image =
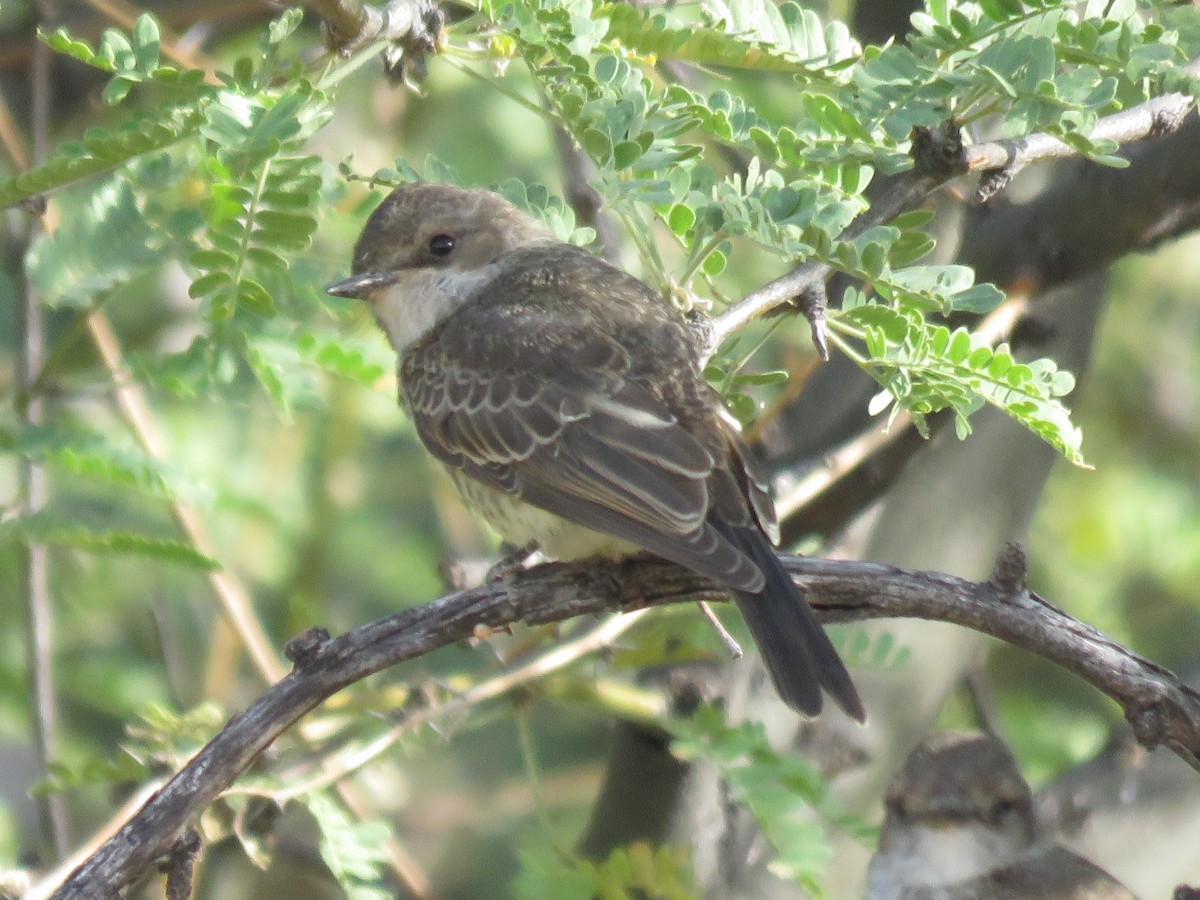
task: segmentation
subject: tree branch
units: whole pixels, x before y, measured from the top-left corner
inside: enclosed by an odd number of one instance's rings
[[[1076,148],[1054,136],[1038,132],[1020,139],[991,141],[969,148],[966,154],[967,169],[984,173],[975,198],[983,203],[1006,186],[1018,172],[1031,162],[1080,156]],[[1192,96],[1180,93],[1169,93],[1101,119],[1088,136],[1091,141],[1109,140],[1123,144],[1176,132],[1196,103]],[[1200,59],[1192,61],[1184,71],[1192,77],[1200,77]]]
[[[955,177],[972,172],[983,172],[978,199],[987,200],[1006,185],[1017,171],[1035,160],[1081,155],[1076,148],[1050,135],[1034,133],[1018,141],[1000,140],[964,147],[953,123],[936,130],[916,129],[912,142],[913,170],[899,179],[841,233],[840,240],[850,240],[872,227],[887,223],[902,213],[918,208],[932,192]],[[715,318],[707,334],[709,354],[741,326],[788,303],[801,303],[816,292],[823,292],[825,283],[834,271],[832,264],[810,259],[779,278],[754,291]],[[1192,96],[1172,92],[1101,119],[1091,133],[1092,139],[1110,139],[1122,144],[1176,132],[1196,103]],[[810,317],[814,341],[819,350],[824,347],[823,326],[820,320],[823,309],[818,303],[817,317]],[[1191,76],[1200,78],[1200,59],[1194,60],[1184,70]]]
[[[333,693],[372,673],[474,635],[479,627],[498,628],[518,622],[541,624],[580,616],[672,603],[727,599],[726,593],[704,579],[671,564],[641,557],[618,563],[539,566],[510,580],[458,592],[333,638],[315,628],[288,644],[294,670],[229,723],[110,840],[69,877],[53,897],[59,900],[111,897],[171,851],[191,820],[220,794],[277,736]],[[1056,661],[1119,702],[1144,746],[1164,744],[1200,770],[1200,697],[1171,673],[1129,651],[1024,589],[1024,556],[1015,550],[1005,555],[989,582],[977,583],[939,573],[917,572],[878,564],[787,557],[784,561],[808,593],[822,621],[846,621],[885,617],[913,617],[953,622],[1000,638]]]

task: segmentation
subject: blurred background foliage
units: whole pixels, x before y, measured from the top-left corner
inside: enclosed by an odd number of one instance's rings
[[[206,573],[208,555],[243,584],[273,648],[314,624],[340,631],[445,593],[447,561],[486,557],[494,543],[461,513],[447,480],[430,466],[396,404],[391,355],[363,307],[325,296],[321,286],[348,273],[350,246],[381,191],[341,176],[339,164],[365,176],[394,165],[397,152],[418,172],[446,164],[464,184],[536,183],[563,191],[563,163],[545,121],[453,60],[434,59],[419,93],[392,86],[369,57],[345,67],[328,126],[302,135],[318,222],[310,248],[290,255],[288,273],[262,281],[280,316],[238,309],[251,352],[187,351],[213,324],[188,295],[190,275],[177,262],[193,253],[217,186],[237,179],[194,141],[140,160],[118,179],[104,174],[54,194],[57,232],[25,249],[26,214],[9,209],[0,302],[0,513],[17,509],[21,457],[45,464],[50,496],[41,534],[49,542],[60,737],[52,786],[66,802],[72,842],[89,836],[139,784],[166,771],[265,686],[237,640],[221,624]],[[198,897],[389,895],[399,870],[445,897],[576,896],[604,882],[661,896],[686,896],[688,861],[671,847],[624,849],[601,874],[559,865],[551,848],[568,848],[585,825],[605,768],[614,716],[655,721],[663,704],[634,674],[650,663],[717,659],[721,648],[697,614],[675,609],[646,618],[607,653],[410,734],[356,777],[370,814],[362,822],[329,790],[304,800],[324,834],[293,804],[274,822],[267,797],[303,772],[311,751],[288,739],[209,818],[205,830],[220,839],[201,869]],[[1058,463],[1030,536],[1031,585],[1053,602],[1169,667],[1193,666],[1200,623],[1200,525],[1197,283],[1200,243],[1189,238],[1114,267],[1093,370],[1070,400],[1092,471]],[[1029,655],[998,647],[987,668],[1007,737],[1035,782],[1045,781],[1100,749],[1120,712],[1095,692]],[[304,738],[336,748],[384,731],[398,708],[431,705],[593,623],[573,623],[561,629],[519,629],[472,647],[446,649],[356,686],[328,703]],[[0,870],[52,860],[27,793],[34,780],[22,587],[22,537],[0,527],[0,771]],[[269,12],[259,3],[229,2],[196,23],[191,3],[146,4],[225,71],[258,50]],[[61,56],[55,59],[51,143],[78,139],[89,126],[113,127],[134,109],[154,110],[161,97],[136,85],[124,107],[103,106],[99,73]],[[18,316],[25,289],[23,262],[45,305],[49,361],[40,384],[52,428],[28,431],[18,423]],[[28,90],[33,4],[7,1],[0,8],[0,77],[11,119],[26,146],[33,132]],[[122,349],[121,375],[144,389],[167,450],[153,460],[130,430],[84,322],[96,310],[106,314]],[[790,75],[722,69],[718,83],[775,123],[804,116]],[[741,297],[787,268],[777,252],[745,241],[714,284],[725,297]],[[812,353],[804,322],[789,320],[773,331],[753,370],[804,369]],[[211,553],[191,553],[168,509],[174,499],[194,506],[212,538]],[[100,4],[60,4],[61,23],[94,45],[107,20]],[[277,51],[316,67],[322,40],[311,13]],[[718,731],[682,739],[686,749],[728,741],[734,755],[757,746],[754,734]],[[503,83],[519,97],[535,98],[534,81],[515,64]],[[654,281],[626,234],[614,251],[623,263]],[[794,877],[815,886],[824,856],[795,859]],[[969,705],[953,701],[942,715],[944,725],[970,722]],[[845,4],[807,4],[826,21],[854,14]],[[245,860],[270,850],[277,877],[263,876]],[[903,657],[868,642],[880,669],[903,665]],[[760,409],[784,388],[770,384],[753,392]],[[760,772],[799,763],[759,756]],[[839,824],[871,841],[861,819]],[[88,217],[105,191],[104,222]],[[3,176],[17,174],[11,155],[3,157]]]

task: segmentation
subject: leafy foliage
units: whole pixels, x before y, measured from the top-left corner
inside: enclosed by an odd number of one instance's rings
[[[513,886],[514,897],[529,899],[551,897],[567,900],[643,900],[686,900],[696,895],[686,862],[686,852],[681,849],[637,843],[616,849],[602,862],[574,858],[533,842],[522,848],[522,871]]]
[[[0,449],[25,459],[44,463],[82,477],[99,481],[122,490],[142,492],[153,496],[171,499],[186,499],[193,503],[208,505],[212,501],[211,491],[200,481],[172,464],[131,448],[121,447],[99,435],[74,430],[18,425],[0,420]]]
[[[862,302],[859,296],[845,306],[843,314],[832,318],[837,330],[863,340],[870,359],[868,370],[887,391],[872,404],[875,411],[881,411],[894,399],[904,404],[922,429],[927,415],[945,408],[954,410],[956,430],[962,439],[971,433],[968,417],[986,403],[997,406],[1057,448],[1070,461],[1082,465],[1081,431],[1070,423],[1069,414],[1059,399],[1071,391],[1075,382],[1070,373],[1058,370],[1053,360],[1041,359],[1025,364],[1016,361],[1005,344],[994,350],[966,329],[934,325],[907,311],[901,312],[880,304]]]
[[[64,517],[43,511],[10,518],[0,523],[0,540],[17,540],[26,543],[60,546],[96,553],[134,554],[162,561],[182,564],[205,570],[220,568],[220,564],[199,551],[188,542],[132,532],[113,530],[95,530],[68,520]]]
[[[321,832],[320,852],[322,858],[349,900],[385,900],[393,894],[382,885],[382,871],[387,859],[382,847],[392,836],[388,825],[380,820],[361,821],[352,819],[335,801],[320,792],[304,796],[302,801],[315,820]]]
[[[511,154],[473,169],[462,161],[485,136],[501,98],[563,132],[590,158],[589,185],[624,226],[644,278],[685,303],[722,305],[802,260],[822,263],[853,284],[827,316],[831,340],[881,385],[873,411],[905,411],[921,428],[943,411],[965,438],[976,410],[994,405],[1081,464],[1081,437],[1063,402],[1074,382],[1050,360],[1020,360],[957,324],[996,309],[1004,295],[961,266],[930,264],[929,214],[917,210],[850,237],[874,179],[908,169],[911,129],[947,121],[1014,137],[1045,130],[1104,165],[1123,165],[1115,144],[1091,136],[1098,118],[1168,91],[1200,92],[1183,65],[1200,50],[1196,11],[1121,0],[934,0],[914,17],[910,40],[869,47],[793,0],[720,0],[649,6],[576,0],[492,0],[451,28],[442,65],[468,71],[488,89],[486,114],[472,120],[455,99],[405,116],[454,122],[458,132],[418,169],[403,159],[369,177],[357,176],[329,124],[335,107],[362,85],[353,76],[366,57],[308,63],[295,44],[315,45],[297,9],[288,10],[214,74],[166,63],[158,23],[145,14],[128,34],[108,30],[94,46],[61,30],[43,37],[48,46],[103,73],[104,117],[33,170],[0,182],[0,205],[55,191],[62,225],[32,245],[26,271],[53,313],[53,350],[39,383],[51,400],[49,426],[33,429],[0,419],[0,452],[48,467],[57,493],[47,512],[0,517],[0,553],[33,542],[64,550],[66,597],[92,597],[91,577],[141,610],[147,598],[198,591],[195,571],[246,569],[278,643],[315,620],[355,620],[394,609],[397,590],[422,594],[438,541],[431,517],[398,512],[401,502],[437,493],[409,459],[413,438],[399,428],[393,403],[357,389],[385,383],[394,360],[377,336],[355,333],[367,317],[321,295],[320,284],[344,270],[345,244],[380,189],[416,178],[491,184],[565,240],[588,246],[597,236],[552,189],[559,175],[539,164],[532,134],[505,134]],[[869,839],[869,829],[837,810],[823,781],[804,761],[772,751],[758,726],[732,725],[710,710],[674,728],[677,753],[715,766],[779,851],[778,873],[818,889],[832,826]],[[681,897],[695,893],[684,852],[633,844],[600,863],[582,861],[540,842],[527,845],[514,887],[522,896]],[[179,431],[180,459],[160,461],[108,432],[109,375],[77,347],[87,314],[106,305],[131,348],[122,373],[150,393],[167,428]],[[357,821],[328,793],[302,798],[320,828],[323,858],[344,892],[358,898],[386,897],[382,844],[392,833],[382,820]],[[726,342],[707,372],[743,423],[755,421],[762,393],[789,389],[784,366],[753,367],[756,352],[798,332],[784,319],[761,339],[752,331]],[[195,716],[158,709],[128,739],[137,765],[169,767],[216,726],[200,711]],[[146,509],[167,501],[204,505],[232,529],[215,560],[144,525]],[[54,770],[53,790],[148,776],[124,760],[108,768],[86,753]],[[906,654],[890,637],[852,634],[846,656],[861,664],[898,668]],[[167,610],[185,634],[208,618],[208,597]],[[320,713],[341,742],[361,738],[356,715]],[[387,462],[387,475],[368,483],[346,460],[374,454]],[[371,596],[375,605],[344,612],[319,605],[329,596]],[[496,715],[471,709],[459,734],[485,727]],[[83,633],[111,626],[75,602]],[[132,572],[111,558],[132,555],[157,565]],[[497,755],[488,741],[480,769],[495,775]],[[659,641],[636,656],[661,655]]]
[[[136,21],[132,33],[128,36],[115,29],[106,29],[96,49],[74,38],[63,28],[57,29],[53,34],[40,36],[51,49],[114,75],[105,87],[102,96],[106,104],[115,105],[125,99],[131,88],[140,83],[152,81],[160,85],[180,88],[183,92],[196,87],[204,78],[203,71],[162,65],[160,46],[161,34],[157,20],[149,13],[143,13]]]
[[[640,241],[649,266],[665,283],[723,271],[734,239],[746,237],[786,258],[815,258],[871,287],[857,303],[892,314],[892,329],[872,328],[863,367],[889,373],[882,383],[919,420],[935,409],[953,407],[963,436],[968,415],[985,402],[999,406],[1047,439],[1074,462],[1082,462],[1078,436],[1059,400],[1066,383],[1047,362],[1004,366],[1010,355],[1001,351],[990,375],[980,354],[926,366],[927,359],[951,348],[927,314],[991,310],[1003,296],[991,285],[973,285],[970,271],[958,266],[913,265],[933,246],[915,227],[878,227],[847,241],[840,234],[865,205],[863,193],[874,171],[906,168],[907,141],[912,128],[1003,113],[1007,135],[1045,129],[1104,163],[1121,165],[1111,143],[1093,142],[1087,135],[1100,115],[1145,98],[1168,85],[1195,85],[1180,69],[1186,57],[1161,25],[1150,24],[1133,2],[1087,5],[1082,11],[1062,4],[936,4],[913,19],[918,35],[907,45],[860,49],[837,27],[821,28],[810,11],[747,0],[667,13],[569,0],[557,4],[485,6],[515,51],[554,104],[554,114],[597,164],[603,193],[630,223],[642,222],[648,205],[683,246],[683,275],[668,278],[656,247]],[[789,72],[801,86],[805,115],[797,125],[770,122],[741,99],[721,90],[706,95],[675,83],[658,86],[620,52],[626,46],[645,56]],[[719,175],[703,158],[697,134],[750,153],[744,174]],[[846,328],[861,314],[847,310]]]
[[[770,865],[774,874],[800,882],[813,895],[824,896],[819,881],[831,851],[822,821],[866,841],[873,840],[874,830],[858,819],[838,810],[826,783],[807,761],[795,755],[780,753],[771,748],[760,722],[745,722],[735,726],[726,724],[720,711],[705,706],[691,719],[673,723],[673,753],[685,760],[703,760],[717,769],[734,799],[749,810],[779,855]],[[814,821],[810,810],[821,818]]]

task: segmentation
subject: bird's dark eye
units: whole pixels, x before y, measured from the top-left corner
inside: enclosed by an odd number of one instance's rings
[[[439,234],[430,238],[429,245],[429,252],[436,258],[444,258],[450,255],[456,247],[456,241],[452,236],[444,234]]]

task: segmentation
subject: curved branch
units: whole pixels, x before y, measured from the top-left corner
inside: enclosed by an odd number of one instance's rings
[[[512,580],[461,591],[333,638],[321,630],[310,631],[287,646],[295,669],[229,723],[52,895],[59,900],[110,897],[175,850],[190,821],[219,795],[277,736],[330,695],[369,674],[477,634],[477,629],[560,621],[577,616],[689,601],[727,599],[726,593],[704,579],[671,564],[641,557],[614,564],[547,564],[518,575]],[[1200,771],[1200,696],[1167,670],[1141,658],[1023,589],[1024,557],[1016,548],[1004,556],[989,582],[975,583],[951,576],[868,563],[787,557],[787,565],[807,591],[822,621],[845,621],[885,617],[916,617],[957,623],[1005,640],[1049,658],[1082,677],[1122,705],[1140,741],[1147,746],[1165,744]]]

